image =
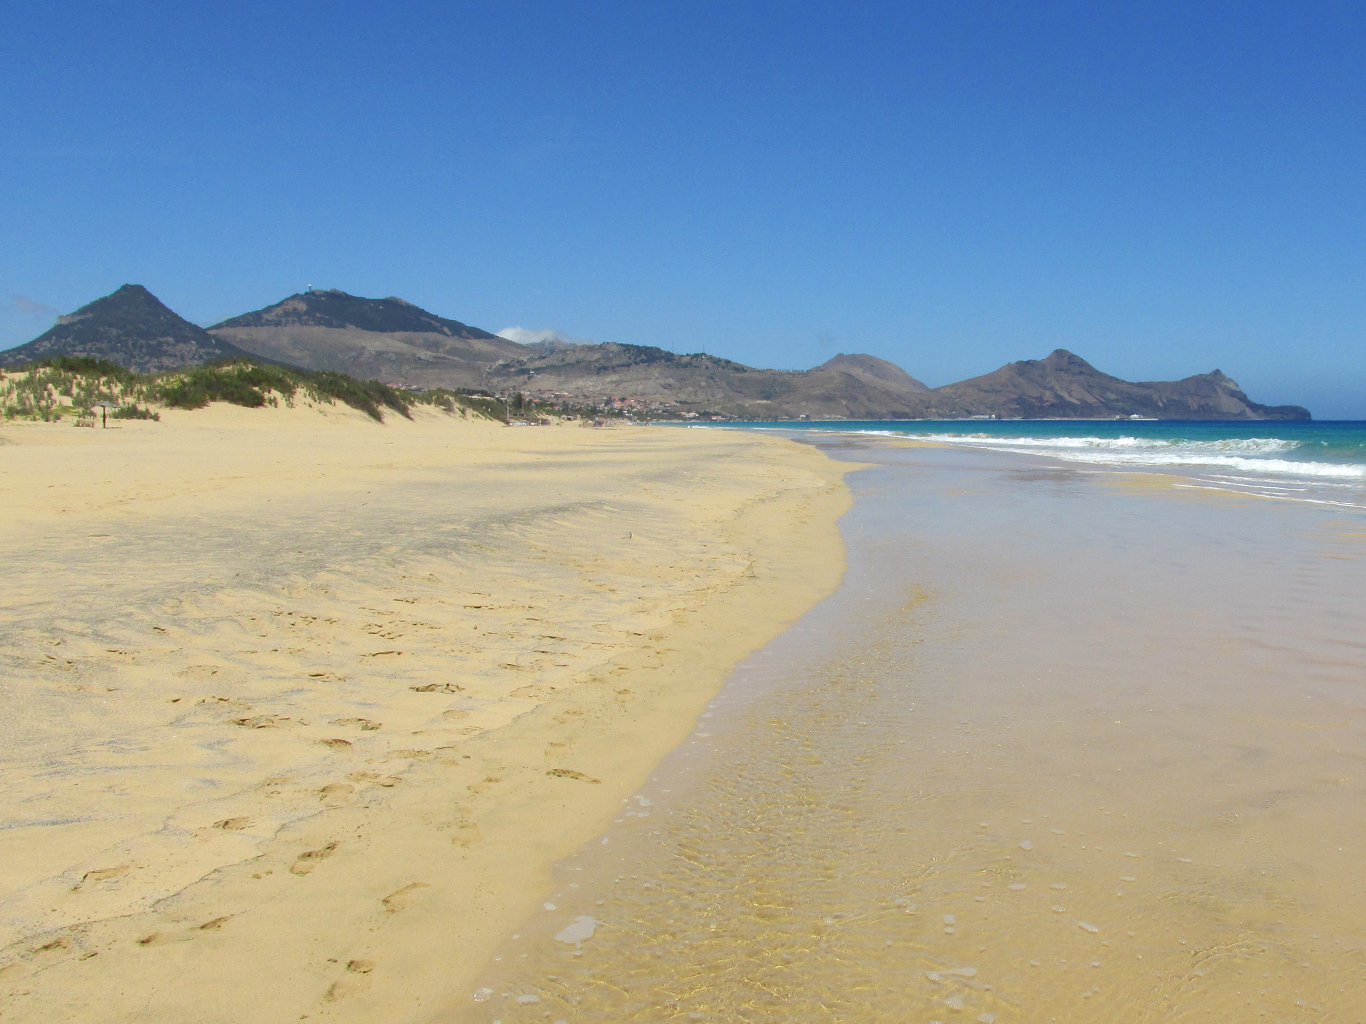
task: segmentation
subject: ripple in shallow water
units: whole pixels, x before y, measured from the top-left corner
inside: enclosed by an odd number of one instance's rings
[[[1366,668],[1348,634],[1366,634],[1354,593],[1361,562],[1320,557],[1325,531],[1292,532],[1283,514],[1246,506],[1219,507],[1040,481],[1024,486],[969,474],[911,508],[891,484],[850,525],[852,569],[842,595],[750,662],[744,692],[727,692],[707,724],[715,746],[680,750],[645,793],[651,819],[624,818],[607,839],[561,866],[548,920],[527,927],[495,968],[459,1015],[477,1021],[850,1020],[874,1022],[1176,1019],[1192,1014],[1215,1019],[1366,1013],[1366,960],[1362,960],[1365,879],[1352,783],[1366,754],[1366,726],[1354,691]],[[914,585],[931,600],[907,600]]]

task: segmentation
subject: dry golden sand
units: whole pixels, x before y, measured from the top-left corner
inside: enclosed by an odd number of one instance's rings
[[[0,786],[0,1021],[163,1021],[415,1020],[459,997],[509,928],[539,904],[552,863],[597,833],[663,754],[682,739],[734,664],[837,586],[844,560],[834,522],[849,504],[839,465],[809,447],[755,434],[661,428],[506,428],[427,413],[378,425],[346,409],[245,410],[217,407],[102,431],[34,424],[0,429],[1,548],[5,578],[0,634]]]

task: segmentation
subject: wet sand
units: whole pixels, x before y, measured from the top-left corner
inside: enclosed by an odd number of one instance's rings
[[[877,464],[848,478],[857,502],[842,522],[851,566],[841,590],[739,668],[688,738],[621,807],[612,828],[558,865],[554,893],[486,967],[477,986],[436,1021],[780,1021],[941,1022],[1366,1020],[1366,641],[1366,603],[1361,602],[1366,522],[1311,506],[1184,489],[1178,477],[1086,471],[1034,458],[827,438],[816,443],[839,456]]]
[[[3,615],[0,625],[0,1019],[7,1021],[395,1021],[421,1019],[464,992],[507,932],[545,898],[549,866],[604,828],[617,805],[680,740],[733,667],[836,586],[844,564],[833,521],[849,504],[840,466],[812,449],[775,438],[668,429],[505,428],[428,413],[380,426],[345,408],[212,409],[90,432],[62,424],[1,427]]]

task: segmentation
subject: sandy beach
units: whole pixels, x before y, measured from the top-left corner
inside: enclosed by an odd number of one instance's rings
[[[102,430],[36,423],[0,426],[4,585],[0,621],[0,787],[0,1019],[7,1021],[415,1021],[460,998],[510,929],[543,901],[552,863],[594,836],[669,750],[683,739],[735,664],[836,588],[845,565],[835,522],[850,502],[841,478],[850,468],[805,445],[757,434],[664,428],[509,428],[426,412],[380,425],[344,407],[250,410],[220,406]]]

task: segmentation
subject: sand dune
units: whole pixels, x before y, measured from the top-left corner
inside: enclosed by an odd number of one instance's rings
[[[833,521],[848,504],[839,466],[807,447],[751,434],[660,428],[512,428],[459,421],[431,412],[381,425],[342,407],[252,410],[218,407],[95,431],[37,423],[0,428],[0,478],[7,504],[0,530],[5,580],[1,626],[0,992],[6,1020],[416,1020],[459,993],[509,927],[539,903],[549,864],[597,833],[660,756],[683,736],[731,666],[834,587],[844,564]]]

